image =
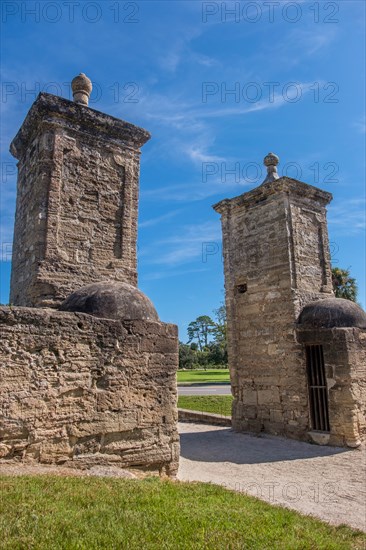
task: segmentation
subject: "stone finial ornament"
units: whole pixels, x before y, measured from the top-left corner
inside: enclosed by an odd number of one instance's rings
[[[277,166],[279,163],[279,157],[273,153],[268,153],[268,154],[264,159],[264,164],[267,168],[267,175],[264,181],[263,180],[263,184],[269,182],[270,182],[280,178],[277,172]]]
[[[71,86],[73,94],[73,98],[75,102],[88,106],[89,99],[92,89],[92,81],[83,73],[81,73],[73,79],[71,83]]]

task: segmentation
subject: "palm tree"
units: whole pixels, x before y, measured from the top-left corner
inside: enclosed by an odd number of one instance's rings
[[[351,278],[349,269],[342,269],[338,267],[332,267],[332,281],[334,293],[337,298],[342,298],[350,300],[356,302],[358,289],[357,284],[355,278]]]

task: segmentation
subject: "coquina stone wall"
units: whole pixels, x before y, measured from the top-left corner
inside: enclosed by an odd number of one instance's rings
[[[18,160],[18,182],[12,265],[10,303],[14,305],[42,307],[56,307],[74,290],[89,283],[110,279],[137,285],[136,250],[140,148],[151,136],[146,130],[85,106],[50,94],[41,93],[32,106],[21,128],[11,144],[11,152]]]
[[[109,464],[172,476],[176,475],[179,455],[176,373],[178,366],[178,339],[176,326],[160,322],[154,306],[137,288],[136,250],[140,148],[151,136],[145,129],[87,107],[92,83],[83,73],[71,81],[75,102],[42,92],[33,104],[11,145],[11,152],[19,161],[10,300],[11,307],[0,307],[0,459],[62,464],[79,468]]]
[[[176,370],[178,366],[177,326],[150,321],[122,321],[101,319],[81,313],[58,312],[52,309],[40,309],[16,307],[0,307],[0,458],[61,464],[79,468],[87,468],[97,464],[114,465],[174,476],[177,470],[179,455],[179,439],[176,428],[177,416]]]
[[[358,447],[366,438],[366,313],[355,303],[342,299],[333,299],[309,304],[303,311],[300,316],[297,330],[298,340],[303,346],[316,346],[322,350],[326,382],[329,420],[329,432],[320,434],[312,431],[311,436],[314,441],[336,445],[345,445],[351,447]]]
[[[303,346],[296,339],[296,321],[303,306],[308,302],[333,295],[325,205],[332,199],[330,194],[307,184],[285,177],[265,183],[249,192],[234,198],[224,200],[213,207],[221,214],[223,237],[224,268],[228,327],[228,350],[233,396],[233,427],[240,431],[264,431],[307,440],[310,427],[305,357]]]

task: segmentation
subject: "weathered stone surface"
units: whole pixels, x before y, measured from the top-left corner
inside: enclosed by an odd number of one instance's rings
[[[77,468],[102,469],[130,467],[174,476],[178,467],[179,441],[177,430],[177,408],[176,371],[178,367],[177,327],[160,323],[155,308],[148,298],[137,289],[136,246],[140,147],[150,138],[149,132],[86,106],[92,83],[83,74],[73,80],[75,103],[47,94],[40,94],[11,145],[11,152],[19,161],[18,185],[10,300],[16,307],[0,308],[0,458],[68,465]],[[58,308],[62,302],[62,311],[47,308]]]
[[[86,313],[98,317],[110,319],[127,320],[147,320],[158,321],[158,315],[151,301],[139,290],[131,285],[124,283],[109,281],[105,281],[85,286],[71,294],[60,306],[60,311],[79,312]]]
[[[233,408],[233,427],[237,430],[267,431],[308,440],[309,416],[305,356],[303,347],[296,339],[296,321],[302,307],[308,302],[333,295],[331,277],[325,205],[332,199],[330,194],[301,182],[286,177],[276,178],[271,177],[260,186],[231,200],[225,199],[213,207],[222,217],[224,266],[227,314],[228,318],[228,353],[234,399]]]
[[[10,303],[14,305],[56,307],[73,291],[89,283],[105,280],[114,280],[137,285],[136,251],[139,167],[140,148],[150,137],[148,132],[131,124],[94,110],[86,106],[49,94],[41,93],[31,108],[21,128],[11,144],[11,152],[18,160],[18,186],[13,251]]]
[[[366,436],[365,404],[366,400],[366,330],[366,313],[354,303],[333,297],[325,206],[332,198],[330,194],[301,182],[286,177],[278,178],[276,171],[277,157],[271,153],[264,162],[270,168],[268,176],[262,185],[234,199],[222,201],[213,207],[222,215],[225,283],[228,324],[228,353],[234,399],[233,408],[233,428],[239,431],[265,431],[328,444],[356,447]],[[329,412],[330,432],[314,432],[311,423],[305,345],[319,345],[323,347]]]
[[[0,454],[2,458],[18,458],[25,461],[34,460],[44,463],[55,463],[84,468],[100,465],[113,465],[125,468],[131,467],[171,475],[176,473],[179,455],[179,439],[177,431],[176,384],[177,354],[177,330],[175,326],[151,321],[121,321],[99,319],[86,314],[61,312],[50,309],[16,308],[0,307],[0,412]],[[155,345],[146,345],[153,333]]]
[[[328,392],[328,403],[330,428],[329,437],[329,444],[356,447],[366,438],[366,330],[354,327],[348,328],[341,327],[329,328],[310,327],[305,325],[298,325],[298,340],[304,345],[321,345],[323,350]]]
[[[304,307],[300,315],[298,323],[303,327],[316,328],[351,327],[356,327],[366,329],[366,313],[355,303],[349,300],[338,298],[330,298],[320,301],[312,302]]]

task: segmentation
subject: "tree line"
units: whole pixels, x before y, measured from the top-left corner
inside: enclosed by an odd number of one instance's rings
[[[187,329],[188,339],[187,343],[179,342],[179,369],[220,368],[227,368],[228,364],[227,349],[227,334],[226,311],[225,305],[221,305],[218,309],[214,310],[214,319],[207,315],[201,315],[189,324]],[[347,299],[356,302],[358,289],[355,278],[351,277],[349,269],[342,269],[335,266],[332,270],[332,279],[333,289],[335,297]]]
[[[179,347],[179,368],[185,369],[206,368],[210,367],[217,368],[227,368],[228,364],[227,351],[226,326],[226,310],[225,305],[221,305],[218,309],[214,310],[215,319],[207,315],[203,315],[198,317],[188,325],[187,333],[188,339],[187,343],[180,342]]]

